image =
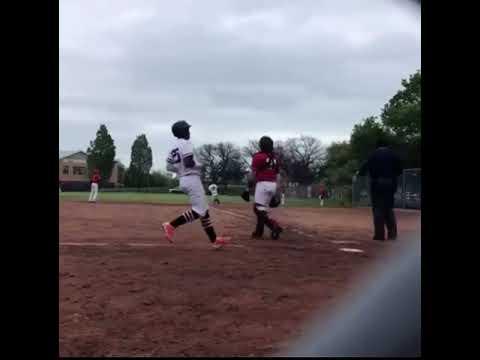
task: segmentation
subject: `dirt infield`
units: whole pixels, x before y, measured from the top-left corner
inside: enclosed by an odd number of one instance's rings
[[[396,243],[371,241],[371,217],[369,209],[275,209],[275,216],[287,227],[280,240],[252,240],[249,236],[255,226],[250,206],[243,205],[214,207],[211,212],[218,233],[233,236],[231,246],[218,251],[212,250],[199,222],[178,229],[173,246],[164,240],[160,225],[186,209],[182,206],[119,204],[95,204],[60,201],[60,324],[60,356],[264,356],[281,350],[294,337],[301,333],[303,324],[315,310],[327,311],[353,283],[360,272],[394,249]],[[398,212],[399,233],[413,230],[419,226],[420,212]],[[360,249],[364,252],[353,253],[341,251],[342,247]]]

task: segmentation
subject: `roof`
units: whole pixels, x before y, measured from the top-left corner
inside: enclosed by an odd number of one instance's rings
[[[85,152],[81,150],[71,151],[65,151],[59,150],[59,160],[65,158],[66,158],[78,153],[82,153],[86,155],[86,153]]]
[[[59,150],[59,160],[69,157],[76,154],[81,153],[85,155],[87,155],[84,151],[80,150],[67,151]],[[119,160],[121,159],[115,159],[113,164],[118,163],[119,166],[124,167],[126,166]]]

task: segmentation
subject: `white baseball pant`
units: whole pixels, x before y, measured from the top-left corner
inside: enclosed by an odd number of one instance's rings
[[[199,176],[198,175],[180,176],[180,189],[188,195],[193,210],[201,216],[203,217],[206,213],[208,209],[208,203],[205,195],[205,191],[203,185]]]
[[[267,211],[269,207],[270,202],[272,198],[275,194],[277,189],[277,185],[276,182],[262,181],[256,184],[255,190],[255,194],[254,199],[255,199],[255,203],[260,205],[256,205],[258,210],[263,211]]]
[[[90,202],[94,201],[93,202],[97,200],[98,192],[98,184],[96,183],[92,183],[91,186],[91,190],[89,199],[89,203]]]

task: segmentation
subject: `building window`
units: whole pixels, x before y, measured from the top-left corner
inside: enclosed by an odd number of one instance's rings
[[[75,166],[73,168],[73,175],[83,175],[86,173],[86,169],[85,167],[81,167]]]
[[[64,174],[62,175],[68,175],[69,173],[69,166],[64,166],[63,169],[62,173]]]

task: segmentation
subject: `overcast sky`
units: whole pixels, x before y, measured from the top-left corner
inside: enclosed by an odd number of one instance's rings
[[[171,123],[183,118],[192,124],[191,134],[194,145],[223,141],[244,145],[248,140],[268,134],[275,140],[306,134],[317,137],[327,144],[333,141],[348,139],[353,126],[367,116],[379,114],[381,108],[401,86],[401,80],[421,67],[420,16],[418,9],[409,7],[407,1],[329,0],[151,0],[60,0],[60,126],[59,141],[61,150],[85,150],[101,123],[105,123],[115,141],[117,156],[125,165],[129,166],[131,145],[138,134],[145,133],[153,150],[154,169],[163,169],[167,150],[172,140]]]

